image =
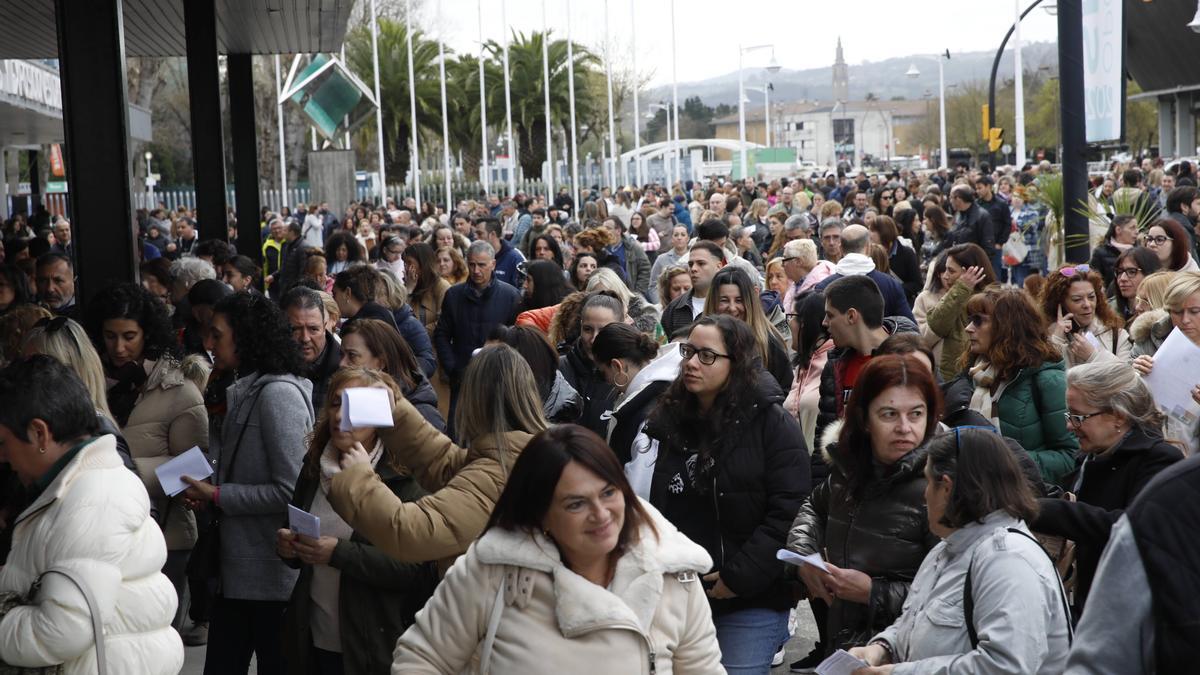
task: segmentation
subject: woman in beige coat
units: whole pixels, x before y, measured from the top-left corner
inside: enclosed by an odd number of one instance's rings
[[[413,625],[398,640],[391,673],[623,673],[724,674],[708,603],[699,576],[712,566],[709,555],[634,494],[615,455],[596,434],[576,425],[558,425],[534,437],[518,460],[482,537],[457,561]]]
[[[165,305],[148,291],[132,283],[111,286],[95,298],[90,331],[102,354],[109,404],[127,442],[138,473],[151,499],[152,509],[166,540],[168,555],[163,571],[175,586],[180,598],[184,587],[186,562],[197,537],[195,516],[177,499],[168,499],[154,471],[160,466],[195,446],[205,451],[208,446],[208,417],[202,394],[208,374],[207,366],[197,356],[178,361],[175,337]]]

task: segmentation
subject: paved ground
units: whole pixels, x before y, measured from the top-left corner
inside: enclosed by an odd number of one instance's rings
[[[787,655],[783,666],[772,670],[773,675],[786,673],[788,664],[806,656],[815,642],[817,637],[816,626],[808,609],[807,603],[803,603],[800,608],[796,632],[787,645]],[[188,647],[186,651],[186,660],[181,675],[202,675],[205,651],[205,647]],[[258,670],[252,664],[250,672],[255,674]]]

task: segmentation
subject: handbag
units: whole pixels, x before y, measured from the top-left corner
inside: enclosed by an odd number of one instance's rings
[[[0,594],[0,616],[5,615],[16,606],[33,604],[43,579],[50,574],[59,574],[75,585],[84,597],[91,618],[98,675],[106,675],[106,656],[102,621],[97,604],[89,586],[72,572],[64,569],[50,569],[38,577],[33,584],[27,597],[23,597],[16,593],[8,593]],[[31,667],[15,666],[0,662],[0,675],[61,675],[64,671],[63,664],[41,667]]]
[[[212,593],[218,592],[220,585],[220,524],[222,516],[221,510],[214,503],[211,507],[211,516],[209,526],[200,532],[186,566],[186,574],[189,579],[208,587]],[[236,458],[248,424],[243,424],[231,453],[229,462],[230,470],[224,481],[231,482]],[[260,388],[251,402],[246,419],[248,420],[262,391]],[[220,466],[218,465],[217,474],[220,478]]]
[[[1002,258],[1005,265],[1012,267],[1018,265],[1024,261],[1028,254],[1029,250],[1028,246],[1025,242],[1023,233],[1018,230],[1011,232],[1007,240],[1002,247]]]

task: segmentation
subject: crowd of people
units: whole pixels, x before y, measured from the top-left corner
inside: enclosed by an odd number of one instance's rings
[[[732,180],[591,190],[468,200],[447,209],[408,200],[263,210],[260,246],[198,239],[194,211],[161,209],[140,213],[141,283],[116,282],[77,302],[70,223],[60,216],[6,223],[0,279],[0,545],[0,663],[89,673],[105,658],[111,672],[178,673],[186,645],[206,645],[205,673],[310,673],[318,675],[433,672],[766,673],[781,665],[799,613],[812,613],[820,638],[789,670],[808,673],[840,649],[865,662],[855,673],[1179,673],[1190,670],[1196,635],[1194,598],[1195,452],[1200,443],[1200,376],[1185,400],[1165,400],[1152,375],[1200,344],[1199,197],[1193,167],[1116,166],[1090,197],[1106,229],[1087,264],[1059,263],[1036,181],[1051,165]],[[391,407],[391,425],[351,425],[346,391],[383,389]],[[185,476],[186,490],[168,495],[156,470],[196,447],[209,458],[213,476]],[[293,530],[289,508],[318,517],[319,537]],[[784,550],[806,558],[805,565],[780,562]]]

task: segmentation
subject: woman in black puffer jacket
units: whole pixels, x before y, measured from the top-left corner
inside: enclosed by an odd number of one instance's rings
[[[645,434],[659,445],[650,486],[650,500],[679,530],[706,549],[714,561],[714,569],[704,576],[724,666],[741,665],[747,672],[766,672],[776,651],[787,639],[788,613],[793,604],[794,577],[785,574],[775,555],[785,542],[788,527],[810,488],[808,456],[798,421],[781,407],[785,396],[772,377],[763,371],[755,338],[746,323],[726,315],[709,315],[698,320],[679,349],[683,360],[679,375],[665,392],[645,425]]]
[[[802,555],[821,554],[832,572],[828,574],[806,565],[797,569],[808,590],[821,634],[820,653],[829,654],[839,648],[860,647],[899,616],[911,582],[925,555],[939,540],[929,530],[924,499],[926,443],[936,432],[942,398],[927,367],[911,356],[884,355],[873,358],[861,372],[848,404],[837,444],[832,451],[830,476],[806,501],[796,517],[788,537],[787,548]]]

